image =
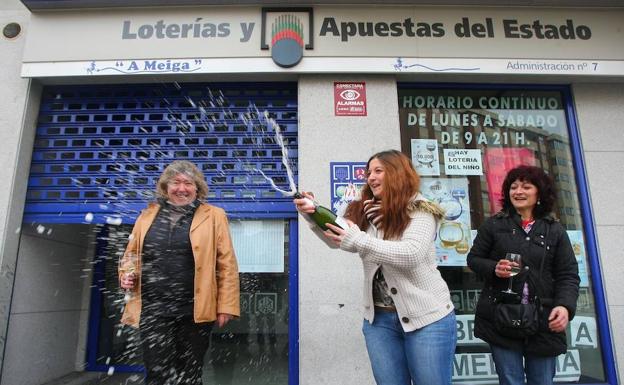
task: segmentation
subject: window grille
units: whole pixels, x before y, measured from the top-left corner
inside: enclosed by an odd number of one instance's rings
[[[272,189],[269,183],[257,170],[261,170],[275,181],[281,189],[290,190],[280,147],[275,140],[273,127],[264,119],[265,113],[279,124],[287,147],[293,172],[297,176],[297,96],[295,83],[175,83],[171,84],[62,86],[44,87],[29,179],[24,221],[55,223],[98,223],[133,222],[137,215],[154,197],[155,184],[165,166],[175,159],[191,160],[203,171],[210,189],[208,201],[225,209],[230,215],[257,217],[292,216],[294,211],[290,199]]]

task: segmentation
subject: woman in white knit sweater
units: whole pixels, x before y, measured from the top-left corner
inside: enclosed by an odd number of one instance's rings
[[[450,385],[456,340],[455,314],[448,288],[437,269],[434,243],[438,222],[444,214],[439,206],[426,200],[419,192],[419,177],[409,158],[399,151],[391,150],[378,153],[370,158],[367,165],[367,183],[362,190],[362,199],[350,204],[345,214],[349,227],[344,229],[328,224],[324,235],[343,250],[360,254],[364,271],[364,314],[363,331],[375,379],[378,385]],[[315,210],[308,199],[294,199],[299,212],[310,213]]]

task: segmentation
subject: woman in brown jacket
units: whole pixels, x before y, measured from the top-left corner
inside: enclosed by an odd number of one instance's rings
[[[207,196],[208,187],[200,170],[193,164],[187,161],[174,161],[164,170],[157,184],[158,200],[141,213],[135,223],[128,245],[119,265],[120,286],[129,292],[121,323],[140,328],[147,385],[162,385],[170,383],[200,385],[203,357],[208,347],[210,330],[214,322],[221,327],[240,314],[238,267],[229,232],[227,217],[224,210],[199,201]]]

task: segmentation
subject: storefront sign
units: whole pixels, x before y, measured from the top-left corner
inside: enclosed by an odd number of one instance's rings
[[[598,336],[595,317],[579,316],[575,316],[569,325],[570,335],[570,346],[580,348],[584,347],[589,348],[598,348]]]
[[[274,63],[283,68],[289,68],[298,64],[303,57],[304,47],[306,51],[313,49],[313,12],[312,8],[303,8],[297,7],[293,8],[262,8],[261,37],[261,50],[270,50]]]
[[[474,314],[464,314],[462,315],[456,315],[456,322],[457,344],[459,346],[481,344],[485,344],[484,341],[474,336]]]
[[[581,348],[597,348],[598,344],[598,335],[596,325],[596,321],[594,317],[580,316],[576,316],[569,324],[567,329],[567,333],[570,337],[570,347]],[[485,342],[474,335],[474,314],[457,314],[456,319],[457,346],[485,344]],[[464,294],[462,290],[451,290],[451,297],[457,311],[462,311],[460,302],[463,298]],[[469,296],[475,293],[465,293]]]
[[[482,175],[483,173],[481,157],[481,150],[476,149],[444,149],[444,157],[445,161],[444,163],[446,175]]]
[[[589,9],[581,11],[570,9],[541,9],[539,15],[522,8],[484,9],[432,7],[391,7],[359,8],[357,13],[351,7],[279,8],[236,7],[224,7],[202,7],[114,9],[91,11],[65,11],[32,14],[24,53],[22,76],[86,76],[154,73],[157,63],[201,60],[194,73],[242,73],[295,71],[299,73],[451,73],[624,76],[624,51],[618,49],[624,39],[624,32],[620,27],[623,11]],[[164,66],[159,73],[174,74],[181,72],[181,65],[177,68]],[[132,61],[144,72],[127,70]],[[116,71],[118,61],[124,65],[125,72]],[[86,42],[84,31],[90,31]],[[57,49],[60,41],[65,49]]]
[[[454,384],[498,384],[498,376],[497,376],[494,362],[490,353],[464,353],[462,354],[455,354],[453,368],[453,377],[452,379]],[[557,357],[556,367],[555,382],[575,382],[579,380],[581,373],[581,364],[579,350],[568,350],[567,352]]]
[[[91,75],[97,75],[99,72],[112,74],[116,73],[121,74],[166,73],[192,73],[201,70],[202,59],[192,59],[190,60],[144,60],[116,61],[113,65],[107,66],[103,66],[97,62],[93,61],[86,69],[87,73]]]
[[[350,83],[334,82],[334,98],[335,116],[367,116],[366,90],[365,82],[352,82]]]

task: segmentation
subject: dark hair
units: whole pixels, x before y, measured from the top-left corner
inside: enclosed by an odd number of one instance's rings
[[[378,159],[383,166],[385,175],[383,185],[381,212],[382,216],[381,225],[384,231],[384,239],[392,239],[400,237],[408,226],[410,218],[407,208],[413,197],[418,193],[420,185],[420,179],[409,157],[397,150],[387,150],[372,155],[368,161],[366,170],[368,176],[370,163],[374,159]],[[350,219],[365,231],[369,224],[363,210],[363,201],[374,198],[369,185],[365,183],[361,192],[361,199],[353,202],[348,206],[345,217]]]
[[[512,169],[508,172],[502,185],[502,197],[501,202],[503,210],[507,212],[512,212],[513,208],[510,197],[510,186],[517,180],[530,183],[536,186],[538,191],[538,204],[534,207],[533,214],[534,218],[541,218],[551,213],[557,198],[554,184],[551,177],[540,168],[535,166],[522,165]]]

